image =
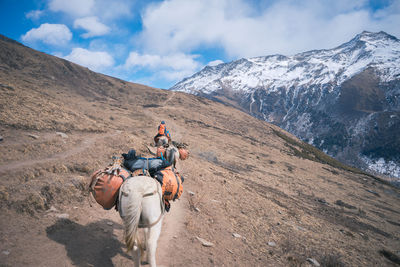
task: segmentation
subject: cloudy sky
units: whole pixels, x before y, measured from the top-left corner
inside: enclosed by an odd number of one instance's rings
[[[208,0],[170,0],[166,1],[132,0],[0,0],[0,33],[35,49],[69,60],[93,70],[126,80],[161,88],[168,88],[184,78],[190,76],[204,67],[241,58],[277,54],[289,55],[313,49],[332,48],[348,41],[364,30],[376,32],[381,30],[400,38],[400,0]]]

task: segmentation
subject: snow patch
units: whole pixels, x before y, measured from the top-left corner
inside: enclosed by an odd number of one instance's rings
[[[360,156],[360,157],[368,167],[368,169],[369,169],[381,174],[391,176],[397,178],[399,182],[400,180],[400,164],[393,161],[385,161],[385,159],[384,158],[374,159],[364,156]]]

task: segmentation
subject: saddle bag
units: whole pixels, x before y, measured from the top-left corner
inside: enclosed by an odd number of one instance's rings
[[[180,160],[187,160],[185,159],[189,158],[189,152],[188,150],[183,148],[179,148],[178,150],[179,152],[179,156]]]
[[[162,146],[158,147],[157,148],[156,157],[163,158],[167,157],[166,156],[166,148]]]
[[[97,203],[101,205],[104,209],[108,210],[112,208],[116,203],[118,197],[119,189],[123,182],[130,177],[129,171],[125,169],[120,166],[111,166],[101,170],[97,170],[91,177],[91,181],[89,187],[89,191],[91,192]]]
[[[162,189],[163,196],[165,200],[172,200],[179,199],[183,192],[183,177],[181,177],[179,173],[174,171],[172,167],[168,167],[155,173],[155,179],[159,181],[161,185]]]

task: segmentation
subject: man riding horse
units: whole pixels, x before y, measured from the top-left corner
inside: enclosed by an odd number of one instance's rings
[[[165,121],[161,121],[161,123],[158,127],[158,133],[154,138],[155,143],[157,144],[158,140],[162,137],[164,136],[168,139],[168,143],[172,142],[171,141],[171,137],[169,132],[166,127]]]

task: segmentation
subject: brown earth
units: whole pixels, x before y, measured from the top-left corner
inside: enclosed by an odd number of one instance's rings
[[[147,147],[156,133],[156,128],[160,120],[165,120],[174,140],[188,143],[191,154],[189,159],[180,165],[185,179],[182,199],[172,203],[171,212],[166,215],[157,251],[158,264],[165,266],[309,266],[308,258],[316,259],[322,266],[395,266],[400,256],[400,191],[380,179],[342,165],[275,126],[256,119],[230,107],[195,96],[161,90],[123,81],[92,72],[75,64],[33,50],[0,36],[0,134],[3,138],[0,147],[0,266],[131,266],[131,256],[127,254],[122,239],[122,222],[116,210],[105,211],[94,202],[91,207],[86,189],[90,174],[95,170],[107,166],[112,155],[118,155],[134,148],[143,155],[148,155]],[[203,247],[196,236],[213,243],[213,247]],[[63,137],[55,132],[64,132],[68,137]]]

